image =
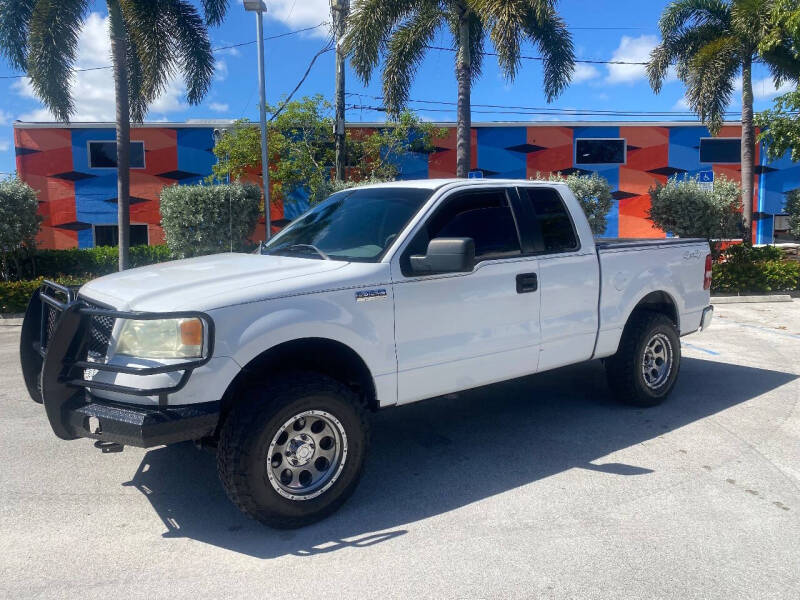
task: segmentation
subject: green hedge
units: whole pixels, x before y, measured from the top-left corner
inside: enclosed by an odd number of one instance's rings
[[[97,247],[88,249],[44,250],[38,249],[28,254],[20,263],[20,272],[11,272],[11,280],[25,280],[43,277],[51,279],[64,276],[79,277],[88,279],[118,271],[118,247]],[[165,244],[157,246],[135,246],[130,249],[131,266],[136,267],[166,261],[173,257]]]
[[[723,255],[725,262],[720,262],[713,265],[712,291],[732,293],[793,291],[800,290],[800,263],[784,259],[783,252],[775,246],[754,247],[747,245],[736,245],[727,249]]]
[[[0,313],[23,313],[26,309],[30,298],[34,291],[41,285],[44,278],[40,278],[32,280],[5,282],[0,282]],[[87,279],[77,278],[60,278],[55,281],[68,286],[79,286],[86,282]]]

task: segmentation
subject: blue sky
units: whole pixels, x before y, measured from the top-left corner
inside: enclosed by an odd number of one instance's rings
[[[541,91],[542,80],[540,63],[526,60],[515,81],[509,84],[502,76],[493,57],[486,57],[482,79],[473,87],[472,104],[556,108],[567,112],[559,114],[514,114],[497,112],[502,109],[473,106],[473,122],[557,120],[601,120],[605,117],[572,114],[568,111],[596,110],[684,112],[662,117],[613,117],[617,120],[690,120],[683,99],[683,85],[677,80],[668,81],[659,95],[652,94],[642,66],[628,65],[579,64],[571,86],[554,102],[548,106]],[[636,62],[646,60],[650,50],[658,41],[657,20],[667,0],[560,0],[559,10],[572,30],[577,58]],[[200,106],[187,106],[180,81],[173,81],[164,95],[153,106],[147,120],[165,120],[258,118],[255,44],[217,52],[217,70],[213,87]],[[268,103],[276,103],[296,86],[312,57],[325,45],[329,34],[327,27],[266,42]],[[24,78],[8,79],[17,74],[0,58],[0,176],[15,169],[12,127],[13,120],[52,121]],[[114,117],[113,87],[110,69],[76,73],[73,86],[77,109],[73,121],[111,121]],[[265,23],[265,36],[275,35],[327,22],[329,0],[266,0],[269,10]],[[454,102],[457,95],[452,53],[430,50],[418,73],[410,97],[415,100]],[[95,1],[80,40],[78,67],[89,68],[110,65],[105,2]],[[244,12],[240,2],[232,0],[227,22],[210,32],[215,47],[256,40],[255,16]],[[318,93],[332,99],[334,80],[333,52],[325,53],[318,59],[296,97]],[[348,68],[347,89],[349,103],[370,106],[380,105],[380,75],[377,71],[369,85],[364,86]],[[754,71],[756,110],[768,107],[777,92],[763,67],[756,66]],[[439,121],[452,121],[456,117],[450,106],[419,103],[412,105],[422,118]],[[383,120],[383,113],[367,109],[348,110],[348,122]],[[443,31],[436,45],[450,46],[450,36]],[[537,55],[536,49],[529,45],[522,50],[527,55]],[[730,110],[740,110],[740,99],[735,97]]]

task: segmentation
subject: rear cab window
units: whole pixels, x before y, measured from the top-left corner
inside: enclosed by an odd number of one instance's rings
[[[579,240],[569,212],[561,196],[556,189],[545,187],[522,187],[519,191],[523,203],[527,203],[534,221],[534,233],[536,237],[537,253],[559,253],[577,251],[580,247]]]

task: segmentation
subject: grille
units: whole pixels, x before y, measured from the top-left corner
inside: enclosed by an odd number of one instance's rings
[[[58,318],[60,314],[60,311],[50,305],[43,302],[42,304],[42,308],[44,312],[44,319],[43,338],[41,341],[41,347],[43,351],[47,348],[50,339],[52,338]]]
[[[90,356],[97,358],[105,358],[107,353],[112,333],[116,319],[113,317],[92,315],[89,320],[88,351]],[[90,308],[106,308],[84,300],[83,302]]]

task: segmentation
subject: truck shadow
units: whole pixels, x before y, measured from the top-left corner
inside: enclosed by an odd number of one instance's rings
[[[572,468],[583,468],[621,476],[647,476],[651,469],[618,463],[592,464],[596,459],[714,414],[768,392],[797,378],[795,374],[687,358],[683,360],[680,380],[668,403],[652,409],[638,409],[617,405],[607,389],[602,366],[597,361],[466,392],[455,398],[441,398],[380,412],[373,420],[373,442],[362,482],[356,492],[339,512],[319,523],[296,531],[274,531],[244,517],[228,500],[217,478],[214,457],[186,443],[147,452],[130,483],[147,497],[167,529],[163,537],[186,537],[261,559],[291,554],[305,556],[330,552],[347,547],[367,547],[405,534],[404,525],[458,508]]]

